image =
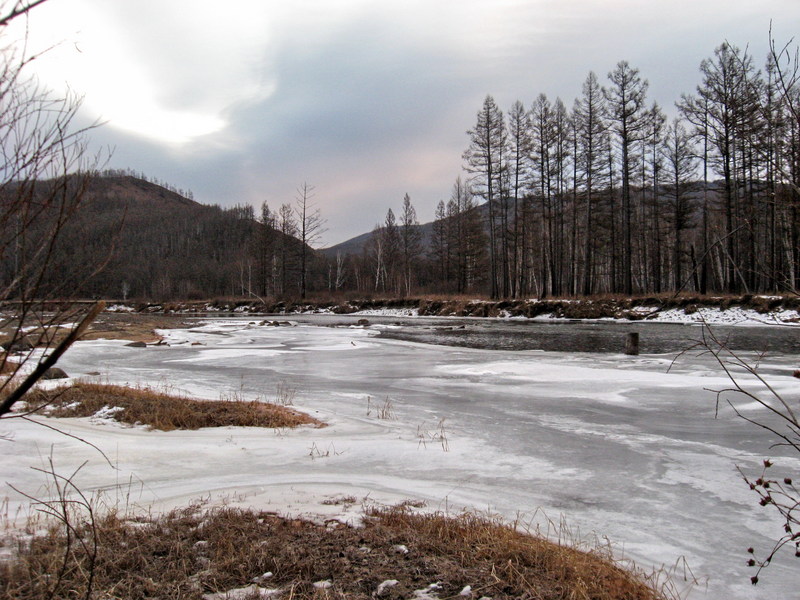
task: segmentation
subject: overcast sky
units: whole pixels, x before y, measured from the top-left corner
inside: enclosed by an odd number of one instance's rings
[[[397,211],[408,192],[422,222],[431,220],[437,201],[448,198],[455,178],[460,175],[467,134],[487,93],[506,111],[517,98],[529,107],[539,93],[561,97],[570,108],[588,72],[594,70],[602,81],[619,60],[628,60],[650,83],[650,97],[670,112],[682,92],[693,92],[698,82],[698,65],[724,40],[749,49],[761,66],[765,60],[770,19],[776,39],[787,42],[800,28],[800,0],[227,0],[50,0],[30,15],[31,45],[35,48],[62,42],[35,66],[41,81],[60,90],[66,84],[84,96],[82,119],[102,119],[106,124],[92,134],[94,147],[113,147],[110,168],[131,168],[193,191],[196,201],[225,205],[268,202],[273,209],[293,199],[297,187],[305,181],[317,188],[315,200],[328,224],[322,245],[334,244],[371,229],[391,206]]]

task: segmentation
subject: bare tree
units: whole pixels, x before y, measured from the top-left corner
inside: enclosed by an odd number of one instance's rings
[[[440,285],[445,289],[449,290],[451,275],[450,263],[452,250],[450,242],[449,229],[450,224],[447,219],[447,211],[445,202],[441,199],[437,205],[435,212],[435,219],[432,225],[432,231],[430,252],[430,256]]]
[[[343,288],[347,278],[345,260],[346,262],[346,257],[339,251],[336,252],[336,264],[335,277],[333,280],[333,287],[337,292]]]
[[[257,278],[258,294],[262,302],[270,293],[274,293],[274,285],[273,268],[275,253],[277,215],[271,211],[266,201],[261,204],[261,214],[254,232],[254,239],[252,243],[257,269]]]
[[[629,295],[633,293],[632,273],[632,257],[633,253],[632,234],[632,220],[631,179],[634,161],[631,155],[637,141],[641,140],[647,123],[647,115],[645,100],[648,84],[647,80],[642,80],[637,69],[633,68],[625,61],[620,61],[614,70],[607,75],[612,85],[602,90],[607,102],[608,114],[615,140],[619,149],[622,184],[623,261],[624,293]]]
[[[507,128],[509,173],[510,181],[510,197],[513,203],[513,218],[510,228],[506,233],[510,238],[511,243],[509,244],[511,281],[510,289],[512,296],[517,297],[521,294],[521,290],[524,279],[524,269],[523,262],[526,219],[523,218],[525,198],[525,190],[528,186],[529,170],[533,143],[531,129],[531,116],[520,101],[516,101],[509,110]]]
[[[0,328],[8,333],[3,344],[6,351],[0,354],[0,372],[13,371],[13,376],[0,381],[0,416],[8,414],[13,406],[80,335],[101,310],[102,304],[91,308],[70,303],[48,306],[46,301],[63,296],[73,296],[103,262],[103,257],[94,257],[96,263],[75,273],[64,271],[59,279],[54,279],[51,272],[57,259],[59,241],[73,216],[79,208],[91,175],[98,162],[86,159],[86,133],[96,125],[81,127],[74,124],[82,100],[72,94],[57,95],[43,88],[28,73],[28,66],[38,55],[28,53],[26,44],[16,45],[12,43],[0,48],[0,194],[0,301],[4,315],[0,320]],[[0,37],[13,20],[25,17],[30,10],[45,0],[0,4]],[[81,321],[63,340],[57,339],[58,326],[66,321]],[[35,346],[45,346],[46,352],[34,355],[30,349]],[[13,351],[19,354],[13,362],[8,359]]]
[[[683,96],[680,107],[693,123],[701,123],[708,137],[709,145],[713,151],[710,155],[710,164],[723,176],[724,247],[724,273],[723,290],[735,292],[739,291],[742,278],[738,271],[740,264],[740,248],[738,243],[742,224],[738,210],[737,169],[737,145],[743,139],[742,128],[748,104],[752,102],[748,81],[754,74],[751,56],[726,42],[715,48],[713,59],[706,59],[701,62],[702,83],[697,87],[697,96]]]
[[[669,126],[661,151],[666,162],[670,188],[670,201],[672,209],[671,222],[673,234],[672,245],[672,289],[677,291],[683,288],[685,284],[683,280],[684,272],[682,266],[688,255],[683,237],[683,232],[691,227],[694,204],[689,193],[691,180],[695,176],[697,160],[694,154],[691,137],[679,120],[675,119]]]
[[[486,96],[482,109],[478,112],[476,126],[467,132],[471,143],[463,155],[466,170],[472,175],[471,181],[477,193],[486,200],[488,207],[489,229],[489,249],[491,298],[499,298],[498,263],[498,244],[496,227],[497,203],[500,198],[501,182],[507,145],[507,139],[503,113],[497,106],[491,95]]]
[[[386,215],[383,226],[379,232],[382,250],[384,275],[383,278],[383,291],[390,290],[398,294],[401,286],[397,271],[398,263],[401,258],[401,240],[396,218],[393,210],[389,208]]]
[[[297,220],[299,239],[301,243],[300,250],[300,294],[302,299],[306,299],[307,289],[308,264],[311,249],[319,240],[321,236],[325,231],[324,226],[325,222],[320,211],[312,202],[314,195],[314,187],[304,182],[297,192],[294,209]]]
[[[578,171],[582,176],[584,203],[584,259],[582,283],[582,295],[591,295],[595,289],[595,249],[599,241],[595,231],[598,218],[597,194],[603,178],[604,157],[602,151],[607,133],[606,106],[596,75],[591,71],[584,82],[582,96],[576,102],[573,116],[577,138],[575,159]]]
[[[410,297],[413,283],[413,273],[416,269],[415,263],[419,256],[420,252],[421,234],[419,230],[419,223],[416,215],[416,211],[411,202],[409,195],[405,194],[403,202],[403,207],[400,219],[400,238],[402,257],[404,286],[406,295]]]
[[[293,240],[296,235],[298,230],[293,208],[287,203],[280,206],[277,220],[278,228],[281,234],[279,242],[280,244],[279,250],[280,262],[279,266],[280,276],[280,291],[281,295],[286,295],[288,287],[289,275],[293,269],[294,260],[293,253]]]
[[[385,254],[383,230],[379,225],[375,225],[367,243],[365,249],[369,257],[374,263],[374,290],[386,289],[387,270]]]

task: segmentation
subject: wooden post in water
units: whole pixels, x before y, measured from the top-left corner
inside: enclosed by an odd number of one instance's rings
[[[631,332],[626,335],[625,354],[628,355],[639,355],[639,332]]]

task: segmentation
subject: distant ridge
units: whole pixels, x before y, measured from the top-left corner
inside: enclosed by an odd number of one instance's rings
[[[358,255],[362,254],[366,246],[372,237],[374,230],[354,237],[333,246],[319,250],[325,257],[334,258],[338,253],[343,256],[350,255]],[[421,234],[421,245],[423,252],[427,252],[431,248],[434,229],[434,221],[425,223],[414,226]],[[485,218],[487,210],[485,203],[473,208],[480,213],[482,218]],[[379,231],[385,229],[380,226]]]

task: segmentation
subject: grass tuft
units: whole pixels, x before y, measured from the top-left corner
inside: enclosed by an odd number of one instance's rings
[[[214,401],[197,400],[165,393],[149,387],[130,387],[98,383],[79,382],[70,387],[31,392],[26,398],[29,410],[43,409],[49,417],[89,417],[101,412],[105,416],[130,425],[141,425],[164,431],[180,429],[196,430],[200,428],[233,426],[244,427],[289,428],[305,425],[324,426],[321,422],[308,415],[288,407],[261,401],[248,401],[237,399]]]
[[[394,599],[419,597],[419,590],[434,590],[438,598],[460,598],[467,585],[473,598],[488,596],[494,599],[523,598],[550,600],[663,600],[668,596],[602,555],[575,550],[518,531],[500,522],[471,514],[453,518],[441,514],[420,515],[398,508],[370,512],[363,528],[325,526],[248,510],[221,508],[206,512],[193,507],[153,518],[129,521],[113,514],[97,520],[91,533],[85,523],[71,532],[72,551],[65,562],[66,536],[55,531],[20,542],[15,560],[0,562],[0,598],[42,599],[52,592],[55,580],[59,590],[69,590],[69,597],[82,597],[92,585],[95,597],[128,599],[149,597],[199,599],[206,595],[258,585],[281,592],[281,596],[298,600],[320,598],[321,589],[313,584],[327,580],[323,595],[327,598]],[[96,536],[98,545],[89,582],[89,562],[77,543],[88,535]]]

